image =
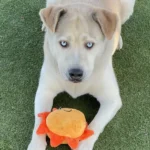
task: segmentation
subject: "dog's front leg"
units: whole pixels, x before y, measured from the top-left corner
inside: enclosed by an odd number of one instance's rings
[[[110,96],[110,99],[104,99],[106,98],[100,100],[99,98],[99,100],[101,104],[100,110],[98,112],[96,116],[89,126],[89,129],[92,129],[94,131],[94,135],[89,138],[86,140],[82,142],[81,143],[78,149],[76,150],[93,150],[94,144],[98,138],[100,134],[101,133],[102,133],[105,127],[110,120],[114,117],[117,112],[121,107],[121,101],[119,95],[118,97],[114,97]],[[114,98],[116,99],[113,99]]]
[[[94,144],[98,138],[100,134],[101,133],[102,133],[106,125],[108,124],[118,111],[121,108],[122,104],[118,88],[117,84],[115,79],[109,80],[111,78],[107,78],[109,79],[106,79],[105,83],[100,83],[103,84],[102,86],[98,88],[100,90],[95,90],[93,94],[97,99],[100,102],[101,106],[97,114],[91,123],[90,122],[89,129],[91,129],[94,131],[94,135],[89,138],[86,140],[81,142],[78,149],[76,150],[93,150]],[[111,77],[115,78],[114,75]]]
[[[55,86],[57,85],[52,84],[52,82],[48,80],[46,80],[46,77],[41,77],[38,89],[36,94],[35,101],[35,123],[33,132],[32,137],[32,139],[29,145],[27,150],[45,150],[46,148],[46,135],[40,135],[40,136],[36,134],[36,131],[41,121],[41,118],[38,117],[38,114],[42,112],[46,112],[51,110],[53,104],[53,100],[57,93],[54,89],[54,85]]]
[[[50,111],[52,107],[54,95],[54,93],[49,92],[51,91],[46,91],[38,90],[36,95],[35,104],[35,123],[31,142],[28,147],[28,150],[45,150],[46,148],[46,144],[45,135],[38,135],[37,136],[36,131],[41,121],[41,118],[38,117],[38,113]]]

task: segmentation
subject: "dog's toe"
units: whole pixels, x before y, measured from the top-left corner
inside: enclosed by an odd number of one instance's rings
[[[95,142],[92,140],[90,140],[91,138],[86,139],[88,140],[82,141],[81,142],[79,145],[79,147],[75,150],[93,150],[94,144]]]
[[[28,150],[46,150],[47,143],[45,142],[47,141],[44,141],[39,138],[40,139],[32,140],[27,149]]]

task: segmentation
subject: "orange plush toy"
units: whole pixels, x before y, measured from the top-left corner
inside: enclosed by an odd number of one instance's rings
[[[62,144],[67,144],[69,145],[71,149],[76,149],[78,146],[79,142],[86,139],[94,134],[95,133],[91,130],[87,129],[87,123],[84,114],[78,110],[70,108],[64,108],[60,109],[53,109],[53,111],[51,112],[47,112],[41,113],[37,116],[41,117],[42,121],[38,129],[37,128],[37,133],[38,135],[47,134],[50,139],[50,144],[52,147],[56,147]]]

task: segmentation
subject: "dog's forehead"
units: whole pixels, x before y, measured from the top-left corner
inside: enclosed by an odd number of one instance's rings
[[[85,41],[93,38],[93,40],[97,38],[101,38],[101,34],[102,35],[100,30],[96,23],[92,20],[92,16],[91,18],[88,16],[85,17],[82,13],[78,13],[71,16],[70,15],[63,18],[62,19],[59,25],[58,32],[59,34],[57,35],[65,37],[70,40],[78,41],[81,40]]]
[[[81,32],[87,32],[88,30],[86,22],[86,19],[81,15],[83,14],[79,14],[73,13],[75,14],[67,15],[63,18],[60,20],[60,25],[59,23],[60,29],[59,31],[62,32],[68,32],[72,31],[77,30]],[[61,29],[62,25],[63,27],[64,30]]]

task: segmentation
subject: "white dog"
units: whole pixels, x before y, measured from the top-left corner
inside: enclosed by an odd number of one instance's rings
[[[133,11],[135,0],[81,0],[63,0],[47,0],[47,7],[40,11],[40,16],[44,26],[46,29],[44,45],[44,62],[42,67],[38,90],[37,91],[35,101],[35,124],[31,142],[28,147],[28,150],[45,150],[46,146],[45,135],[40,136],[36,134],[37,127],[39,126],[40,120],[36,115],[41,112],[50,111],[52,107],[54,97],[59,93],[65,91],[75,98],[88,93],[94,96],[100,102],[101,106],[97,114],[89,126],[90,129],[94,130],[95,134],[85,141],[81,142],[77,150],[92,150],[97,139],[104,129],[107,124],[115,115],[122,106],[119,90],[112,64],[112,55],[115,51],[119,43],[120,48],[122,44],[122,40],[120,35],[121,31],[121,25],[129,18]]]

